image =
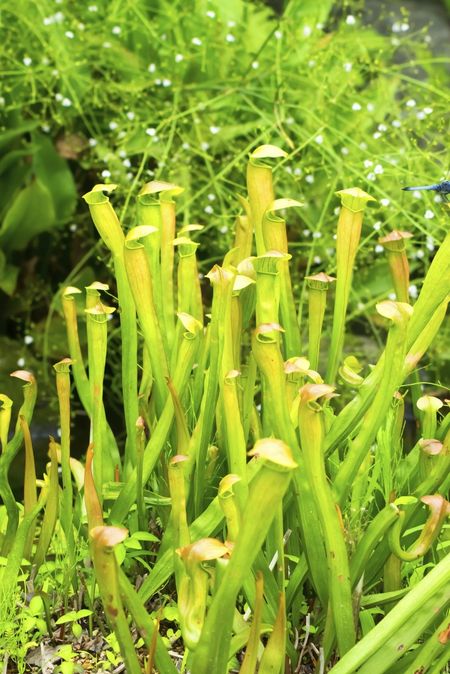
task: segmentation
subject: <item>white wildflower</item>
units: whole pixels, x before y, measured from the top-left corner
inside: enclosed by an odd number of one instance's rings
[[[352,110],[355,111],[360,111],[361,109],[361,105],[358,103],[356,102],[352,104]]]
[[[432,210],[428,209],[427,208],[424,215],[425,219],[433,219],[435,216],[434,212]]]

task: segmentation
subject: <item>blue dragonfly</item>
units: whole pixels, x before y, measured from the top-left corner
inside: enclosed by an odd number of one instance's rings
[[[450,181],[444,181],[439,183],[430,185],[406,187],[402,188],[405,191],[414,191],[418,190],[434,191],[442,196],[443,200],[447,202],[448,200],[448,195],[450,195]]]

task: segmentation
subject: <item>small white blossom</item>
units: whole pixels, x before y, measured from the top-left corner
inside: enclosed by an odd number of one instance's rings
[[[126,113],[127,118],[131,121],[135,119],[135,113],[132,111],[130,111]]]
[[[424,110],[425,114],[428,115],[432,113],[433,112],[433,108],[429,107],[425,107]]]
[[[346,23],[349,25],[355,25],[356,21],[355,17],[352,15],[348,15],[346,18]]]
[[[433,201],[436,203],[441,203],[442,201],[442,197],[438,194],[437,194],[433,197]]]
[[[305,181],[310,184],[313,184],[314,182],[314,175],[310,174],[309,174],[305,176]]]
[[[396,37],[392,37],[391,40],[391,44],[396,47],[400,45],[400,40]]]
[[[312,33],[312,28],[309,26],[304,26],[303,29],[303,34],[305,37],[309,37]]]
[[[259,62],[257,61],[253,61],[251,65],[253,69],[258,69],[259,67]]]
[[[107,49],[111,48],[112,45],[111,44],[109,41],[105,41],[104,43],[103,41],[103,48]]]
[[[127,159],[124,159],[122,163],[124,167],[129,168],[131,167],[131,163],[130,159],[126,158]]]
[[[207,195],[207,199],[211,202],[216,200],[216,195],[214,193],[210,193]]]
[[[216,17],[216,13],[212,10],[208,10],[205,15],[212,19],[214,19]]]
[[[72,103],[71,99],[64,97],[61,102],[62,106],[65,107],[69,107],[73,104]]]
[[[373,166],[373,161],[367,159],[365,160],[364,160],[363,164],[365,168],[369,168]]]
[[[380,138],[382,134],[378,131],[374,133],[373,136],[374,139],[378,139]]]
[[[401,122],[398,120],[393,120],[391,123],[392,126],[396,128],[400,128],[401,126]]]
[[[392,292],[388,294],[388,299],[392,300],[396,300],[396,294],[393,292]]]
[[[88,11],[92,12],[96,12],[98,11],[98,7],[95,5],[89,5],[88,7]]]
[[[175,62],[179,63],[180,62],[184,60],[184,58],[183,54],[179,53],[175,55]]]
[[[73,32],[69,30],[65,32],[65,36],[69,39],[74,39],[75,36]]]
[[[306,229],[304,231],[303,229],[303,234],[305,237],[309,237],[311,233],[310,230]]]
[[[25,358],[21,357],[17,360],[17,366],[20,367],[24,367],[25,365]]]
[[[208,142],[202,142],[200,146],[203,151],[207,151],[208,150],[210,146]]]
[[[379,231],[381,228],[381,223],[382,222],[378,221],[373,224],[373,228],[375,231]]]
[[[183,142],[181,147],[182,147],[183,150],[189,150],[190,148],[190,144],[186,142]]]
[[[59,11],[55,13],[53,17],[55,22],[58,23],[62,23],[64,20],[64,14],[60,11]]]
[[[425,119],[426,116],[424,112],[422,111],[420,111],[416,113],[416,118],[419,120],[421,120]]]
[[[379,131],[383,132],[387,130],[387,126],[385,124],[381,123],[382,124],[379,124],[377,128],[378,128]]]
[[[320,231],[316,231],[312,233],[314,234],[312,235],[314,239],[318,239],[322,237],[322,233]]]
[[[366,177],[368,181],[374,181],[376,180],[376,176],[374,172],[369,172]]]
[[[375,105],[373,103],[369,102],[366,107],[369,112],[373,112],[375,108]]]
[[[224,225],[220,227],[219,230],[220,233],[225,234],[228,232],[228,226],[226,225]]]
[[[146,134],[152,137],[156,135],[156,129],[152,127],[150,127],[146,129]]]
[[[27,56],[23,58],[23,64],[28,67],[29,66],[32,64],[32,59],[29,57]]]
[[[343,64],[343,69],[344,67],[345,72],[351,72],[352,70],[352,63],[348,62]]]
[[[50,126],[47,124],[43,124],[41,125],[41,129],[44,133],[48,133],[50,130]]]
[[[414,299],[416,299],[418,296],[418,289],[416,285],[415,284],[411,284],[408,289],[409,296]]]
[[[97,140],[93,138],[89,138],[88,143],[90,147],[94,147],[96,146],[98,142]]]
[[[114,130],[117,129],[118,125],[117,122],[113,121],[112,120],[109,124],[109,126],[110,130]]]
[[[356,102],[352,104],[352,110],[355,111],[360,111],[361,109],[361,105],[358,103]]]
[[[228,33],[225,38],[228,43],[232,43],[236,41],[236,37],[233,34],[229,33]]]
[[[157,79],[155,79],[155,83],[158,87],[159,86],[162,84],[162,80],[159,78]]]
[[[152,64],[149,64],[148,69],[147,67],[148,72],[153,73],[156,71],[156,65],[154,63],[150,63]]]
[[[375,164],[374,170],[375,174],[382,174],[384,171],[383,166],[381,164],[377,164],[376,166]]]
[[[320,31],[323,30],[324,26],[325,25],[321,22],[318,22],[316,25],[316,29]]]
[[[63,95],[59,92],[58,91],[55,95],[55,99],[57,102],[61,102],[63,99]]]
[[[402,32],[406,32],[408,31],[410,27],[408,23],[404,22],[402,22],[400,27]]]
[[[121,27],[117,25],[112,28],[112,33],[115,35],[120,35],[121,33]]]
[[[317,256],[314,256],[313,260],[314,264],[320,264],[322,260],[320,256],[316,255]]]
[[[212,214],[214,211],[213,207],[211,205],[207,205],[204,209],[204,212],[208,214]]]
[[[345,156],[349,154],[349,150],[346,146],[342,147],[340,151],[341,151],[341,155],[342,154]]]
[[[320,134],[315,137],[315,142],[318,144],[322,144],[324,139],[323,137],[324,136]]]
[[[414,99],[410,99],[406,102],[406,106],[410,108],[412,108],[416,106],[416,101]]]
[[[301,176],[303,173],[302,169],[299,167],[297,167],[293,170],[293,174],[296,176]]]
[[[364,141],[359,144],[360,149],[365,150],[367,150],[367,145]]]
[[[201,46],[202,44],[201,38],[195,37],[191,39],[192,44],[193,44],[197,46]]]
[[[170,87],[172,83],[170,79],[166,78],[162,80],[162,86],[165,87]]]
[[[119,157],[123,159],[127,157],[127,152],[123,149],[118,152]]]
[[[426,246],[428,250],[433,251],[435,248],[434,241],[433,237],[428,235],[426,238]]]
[[[316,65],[316,60],[312,59],[308,61],[308,65],[311,69],[312,68]]]
[[[422,199],[423,196],[421,192],[417,190],[416,190],[412,192],[412,196],[417,199]]]
[[[108,170],[106,169],[101,172],[101,176],[104,178],[108,178],[111,177],[111,172]]]
[[[380,204],[385,207],[389,206],[390,204],[390,200],[387,198],[384,198],[380,199]]]
[[[227,22],[227,26],[231,28],[236,26],[236,22],[234,20],[230,20]]]
[[[29,336],[28,334],[24,336],[24,341],[25,345],[29,345],[33,343],[34,342],[34,338],[30,335]]]
[[[415,254],[416,258],[421,259],[423,258],[425,254],[423,250],[422,249],[418,249]]]
[[[72,233],[73,232],[77,231],[77,227],[78,228],[76,223],[72,223],[69,227],[69,229]]]
[[[399,21],[395,21],[392,25],[392,29],[391,27],[393,33],[397,33],[401,32],[401,24]]]
[[[220,127],[214,125],[209,127],[210,132],[214,135],[220,132]]]
[[[278,40],[280,40],[282,37],[282,32],[280,30],[276,30],[274,33],[274,37]]]
[[[375,253],[377,253],[378,254],[383,252],[383,246],[381,244],[377,244],[374,249]]]
[[[435,216],[434,212],[432,210],[428,209],[427,208],[424,215],[425,219],[433,219]]]

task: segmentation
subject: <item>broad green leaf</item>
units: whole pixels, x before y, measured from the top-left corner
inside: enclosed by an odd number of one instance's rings
[[[35,132],[33,139],[36,149],[33,159],[33,167],[37,177],[47,189],[52,197],[55,214],[56,224],[61,224],[67,221],[73,213],[75,207],[77,196],[75,184],[67,163],[57,152],[51,141],[45,136]]]
[[[55,213],[51,195],[48,190],[39,180],[35,180],[21,191],[7,212],[0,231],[0,245],[7,250],[23,250],[32,238],[45,231],[49,231],[55,224]]]

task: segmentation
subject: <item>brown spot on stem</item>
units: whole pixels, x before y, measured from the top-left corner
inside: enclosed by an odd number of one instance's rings
[[[404,644],[399,644],[399,646],[397,648],[398,651],[402,651],[404,648]]]
[[[439,634],[438,639],[439,643],[443,645],[446,645],[450,638],[450,622],[445,629]]]
[[[118,613],[118,609],[115,606],[109,605],[107,607],[107,612],[113,617],[117,617]]]

